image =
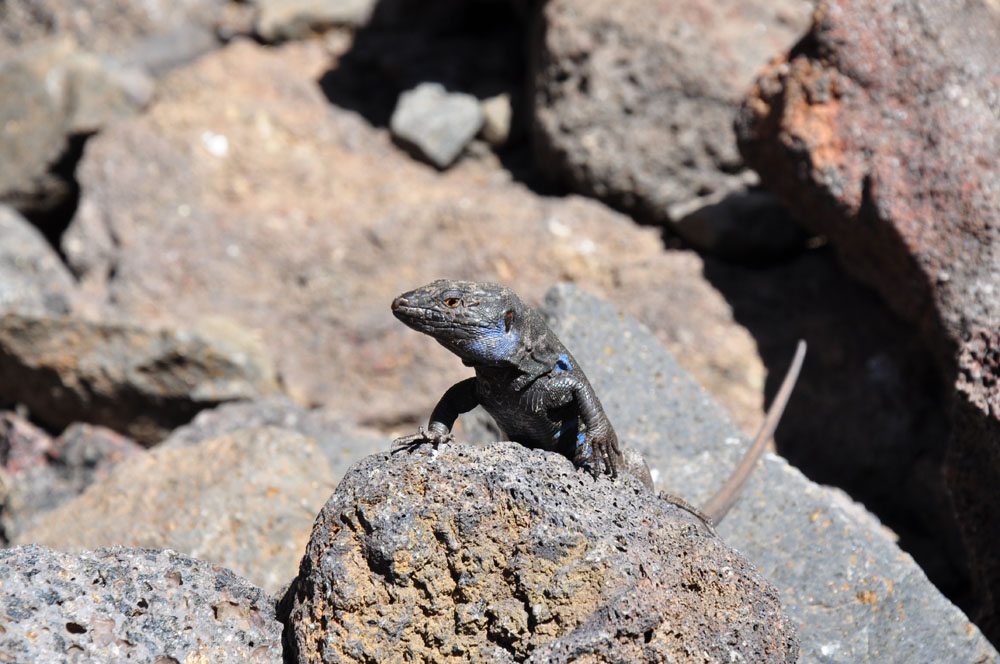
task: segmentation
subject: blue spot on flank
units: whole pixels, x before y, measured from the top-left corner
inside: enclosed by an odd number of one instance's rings
[[[565,354],[560,354],[557,359],[555,366],[555,372],[558,373],[572,370],[572,366],[567,355]]]
[[[576,447],[579,448],[584,445],[586,441],[586,437],[584,432],[577,433],[577,438]],[[587,444],[586,449],[583,451],[588,458],[592,452],[592,448],[590,444]]]

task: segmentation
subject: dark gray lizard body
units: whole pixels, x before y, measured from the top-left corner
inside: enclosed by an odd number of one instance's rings
[[[391,306],[395,316],[411,328],[431,336],[475,370],[476,376],[453,385],[442,397],[433,412],[427,429],[396,440],[396,444],[404,446],[451,441],[451,430],[458,416],[481,404],[510,439],[528,446],[561,453],[596,476],[603,471],[615,477],[624,463],[616,435],[593,388],[581,368],[538,313],[523,303],[511,289],[496,284],[464,281],[439,280],[395,298]],[[707,504],[703,514],[671,496],[665,498],[715,523],[728,511],[775,428],[795,380],[805,351],[802,341],[796,358],[756,439],[736,472]]]

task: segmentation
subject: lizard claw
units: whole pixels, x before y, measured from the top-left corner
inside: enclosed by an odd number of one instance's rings
[[[439,433],[432,430],[428,430],[421,426],[416,433],[397,438],[393,441],[392,448],[392,454],[403,450],[412,451],[424,444],[430,443],[436,448],[442,444],[448,444],[454,442],[454,435],[450,433]]]

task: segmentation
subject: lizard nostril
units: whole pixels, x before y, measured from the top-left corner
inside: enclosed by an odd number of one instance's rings
[[[400,296],[394,299],[391,306],[391,310],[395,311],[402,307],[407,306],[408,302],[404,297]]]

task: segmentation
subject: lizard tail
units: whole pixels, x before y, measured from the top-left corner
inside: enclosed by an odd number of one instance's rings
[[[720,489],[700,508],[700,512],[714,524],[718,524],[734,504],[767,444],[773,435],[783,413],[800,372],[806,351],[806,344],[804,340],[799,340],[795,355],[769,410],[750,448],[740,463]]]

